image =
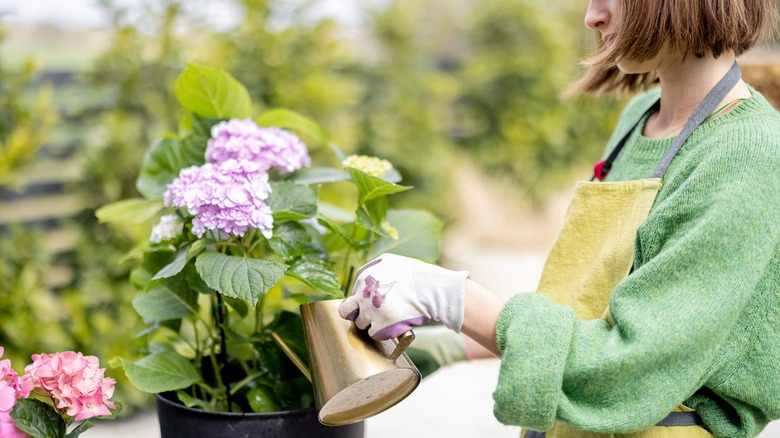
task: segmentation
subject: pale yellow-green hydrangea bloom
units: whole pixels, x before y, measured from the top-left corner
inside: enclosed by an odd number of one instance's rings
[[[382,177],[387,171],[391,170],[393,166],[389,161],[375,157],[360,155],[350,155],[341,163],[346,167],[355,169],[375,177]]]
[[[381,226],[382,230],[391,238],[398,241],[399,235],[398,229],[393,226],[386,220],[382,221]]]

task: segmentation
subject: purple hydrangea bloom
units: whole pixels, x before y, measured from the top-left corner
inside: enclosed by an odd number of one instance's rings
[[[208,142],[205,161],[218,164],[230,159],[243,160],[248,160],[259,164],[264,171],[274,167],[278,168],[284,173],[291,172],[311,164],[306,145],[294,134],[283,129],[272,127],[260,127],[250,119],[232,119],[213,125],[211,132],[212,136]]]
[[[190,214],[194,215],[192,232],[200,238],[208,230],[215,230],[225,234],[241,236],[248,230],[254,228],[259,229],[266,238],[272,237],[273,220],[272,212],[265,202],[271,191],[267,174],[258,163],[245,160],[228,159],[219,163],[207,163],[201,166],[189,167],[181,170],[178,177],[169,184],[164,196],[165,204],[174,207],[186,207]]]

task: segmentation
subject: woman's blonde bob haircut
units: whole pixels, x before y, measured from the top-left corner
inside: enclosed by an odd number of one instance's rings
[[[629,59],[639,62],[651,59],[667,46],[672,53],[701,57],[711,55],[717,57],[726,52],[732,51],[738,56],[774,33],[778,23],[777,0],[618,0],[620,17],[615,30],[613,44],[608,48],[599,41],[596,50],[582,62],[588,69],[583,77],[570,90],[571,94],[582,93],[599,94],[612,91],[634,91],[646,88],[657,80],[655,73],[637,74],[625,74],[619,71],[616,65],[620,59]]]

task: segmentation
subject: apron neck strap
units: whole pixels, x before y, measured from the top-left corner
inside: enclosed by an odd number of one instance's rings
[[[651,178],[661,178],[674,157],[691,134],[715,109],[719,102],[721,102],[741,78],[741,71],[736,61],[726,74],[707,95],[688,120],[681,131],[676,137],[652,175]],[[652,105],[628,131],[613,149],[605,160],[598,162],[594,167],[594,175],[591,179],[603,180],[611,168],[614,161],[632,133],[646,115],[660,109],[660,99],[655,101]]]
[[[722,101],[738,82],[741,77],[741,71],[736,61],[727,73],[707,95],[688,120],[681,131],[676,137],[650,178],[661,178],[665,172],[672,160],[684,143],[698,126],[702,124],[707,117],[715,110],[718,104]]]

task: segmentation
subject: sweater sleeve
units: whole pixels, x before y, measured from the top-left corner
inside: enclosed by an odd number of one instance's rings
[[[501,422],[547,431],[558,420],[576,429],[618,433],[642,430],[652,426],[709,381],[713,374],[740,355],[739,346],[728,337],[765,274],[780,243],[780,226],[772,218],[780,199],[777,151],[770,144],[746,148],[745,133],[740,133],[741,141],[696,146],[701,153],[691,153],[674,166],[676,174],[670,176],[651,213],[637,233],[635,270],[615,288],[610,299],[611,325],[604,320],[577,320],[570,310],[536,294],[519,294],[509,301],[498,319],[497,338],[503,357],[496,391],[494,413]],[[737,162],[742,170],[736,177],[732,168]],[[721,148],[714,155],[705,148]]]

